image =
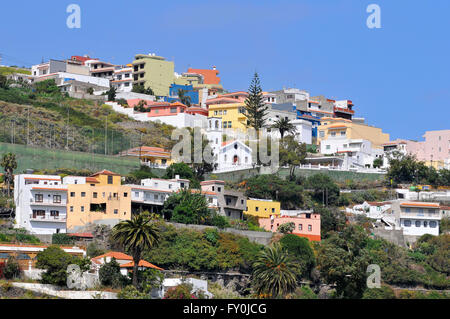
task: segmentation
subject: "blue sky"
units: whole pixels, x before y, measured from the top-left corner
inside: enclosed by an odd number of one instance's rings
[[[450,6],[449,0],[418,1],[410,0],[323,0],[271,1],[259,0],[195,1],[168,1],[134,0],[122,1],[86,0],[30,1],[17,0],[0,3],[0,52],[3,56],[3,64],[29,66],[51,58],[62,58],[86,54],[119,64],[130,63],[135,54],[153,52],[175,62],[175,71],[184,72],[188,67],[207,68],[216,65],[225,88],[229,90],[247,90],[254,70],[260,74],[264,90],[275,90],[285,87],[296,87],[307,90],[314,96],[321,94],[334,99],[352,99],[358,116],[365,117],[368,123],[383,128],[392,138],[421,139],[426,130],[450,129]],[[71,2],[81,6],[82,29],[68,29],[66,8]],[[373,2],[381,7],[381,29],[368,29],[366,8]]]

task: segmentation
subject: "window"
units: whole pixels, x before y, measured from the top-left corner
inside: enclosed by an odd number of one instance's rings
[[[410,227],[411,225],[411,221],[409,220],[404,220],[404,226],[406,227]]]
[[[59,211],[55,211],[54,210],[50,211],[50,216],[53,217],[58,217],[59,215]]]
[[[299,231],[302,231],[303,228],[301,223],[300,225],[299,223],[298,227]]]
[[[319,137],[323,138],[325,136],[325,132],[321,130],[320,132],[319,130]]]
[[[81,197],[86,197],[86,193],[85,192],[81,192]]]
[[[170,109],[170,113],[177,113],[177,107],[171,107]]]
[[[217,190],[219,192],[221,192],[221,187],[218,187]]]
[[[330,145],[326,145],[326,149],[328,150],[332,147]]]
[[[61,195],[54,195],[53,198],[53,203],[61,203]]]
[[[81,206],[81,212],[84,212],[84,206]]]
[[[70,206],[70,212],[73,212],[73,206]]]
[[[410,213],[410,208],[406,208],[405,211],[406,213]]]
[[[312,231],[312,225],[308,225],[308,231]]]
[[[118,214],[118,209],[114,209],[114,214]]]
[[[215,191],[215,186],[212,186],[212,191]]]
[[[428,226],[428,222],[426,221],[423,222],[425,228],[426,227]]]
[[[331,132],[331,136],[334,137],[336,136],[336,132]]]
[[[345,131],[341,131],[340,134],[341,136],[345,136],[346,134],[346,132]]]
[[[259,211],[259,207],[255,207],[255,211],[258,212]]]
[[[93,194],[93,198],[97,198],[98,196],[97,192],[94,192]]]
[[[159,200],[159,195],[157,194],[155,194],[154,197],[155,200]]]
[[[432,228],[436,228],[437,226],[437,222],[435,221],[430,221],[429,225],[431,229]]]
[[[35,194],[35,202],[39,202],[42,203],[43,201],[43,195],[41,194]]]
[[[275,213],[275,208],[272,208],[272,213]]]
[[[415,221],[415,225],[416,227],[420,227],[421,226],[421,222],[419,221]]]
[[[113,184],[113,176],[110,176],[109,174],[107,183],[109,184]]]

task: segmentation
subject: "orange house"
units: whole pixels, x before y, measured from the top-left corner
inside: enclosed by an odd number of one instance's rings
[[[127,186],[121,185],[121,175],[105,170],[102,171],[85,178],[85,183],[71,184],[68,185],[67,221],[67,229],[68,233],[75,232],[79,232],[82,227],[88,224],[99,222],[113,226],[123,220],[131,220],[131,187]]]
[[[278,228],[282,225],[290,222],[294,223],[295,227],[292,233],[301,237],[307,238],[311,241],[321,241],[321,233],[320,214],[313,214],[303,213],[298,216],[294,217],[288,216],[283,216],[271,215],[270,218],[259,218],[259,225],[263,228],[268,231],[277,232]]]

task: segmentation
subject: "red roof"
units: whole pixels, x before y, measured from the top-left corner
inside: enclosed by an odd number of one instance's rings
[[[132,260],[134,259],[130,256],[121,252],[116,252],[112,251],[114,252],[109,252],[105,254],[92,258],[94,260],[100,260],[106,257],[109,257],[114,258],[118,260]]]
[[[219,73],[219,71],[217,70],[203,69],[198,69],[188,68],[188,73],[197,73],[203,75],[204,79],[204,84],[220,84],[221,79],[217,76]]]
[[[120,176],[120,174],[115,173],[108,170],[103,170],[101,171],[96,173],[90,176],[90,177],[94,177],[100,175],[105,175]]]
[[[144,260],[140,260],[138,266],[141,267],[151,268],[159,270],[165,270],[152,264]],[[133,268],[134,266],[134,261],[128,263],[120,265],[121,268]]]

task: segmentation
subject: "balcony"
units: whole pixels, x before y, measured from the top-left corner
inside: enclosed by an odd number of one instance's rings
[[[34,199],[30,199],[30,205],[35,206],[44,206],[61,207],[66,207],[67,204],[65,202],[61,201],[62,202],[44,201],[35,201]]]
[[[33,214],[30,214],[30,221],[41,222],[66,222],[66,215],[57,216],[53,216],[45,215],[46,216],[39,215],[33,216]]]

